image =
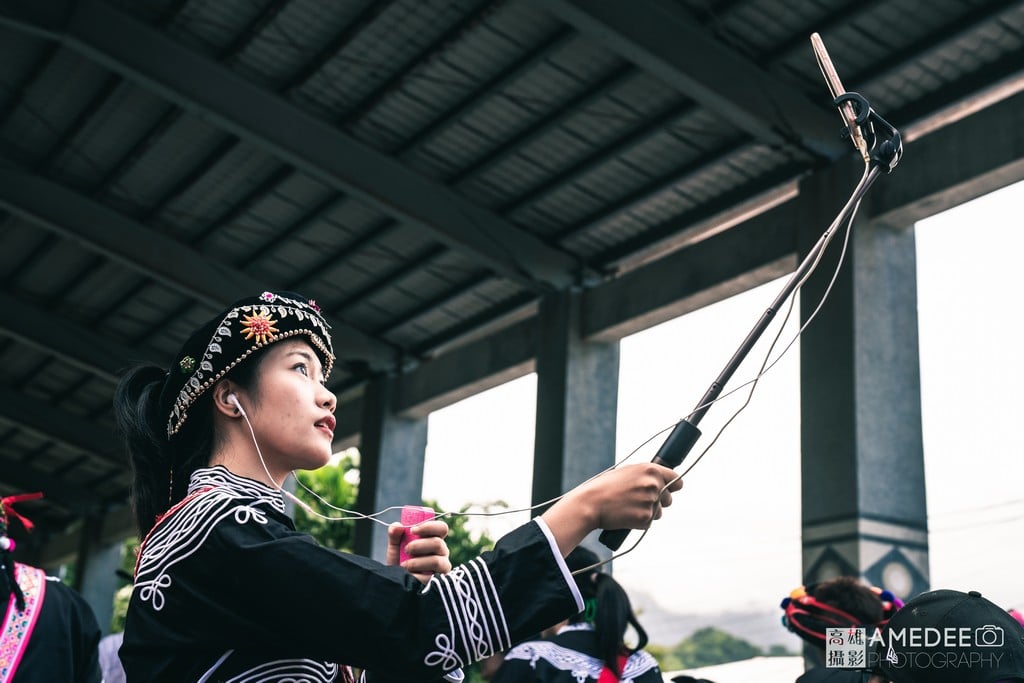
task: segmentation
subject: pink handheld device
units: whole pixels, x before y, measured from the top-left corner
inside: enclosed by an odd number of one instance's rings
[[[403,537],[400,543],[399,550],[400,555],[399,562],[403,563],[412,557],[406,553],[406,547],[409,542],[420,537],[410,531],[411,527],[424,521],[427,521],[435,518],[435,512],[432,508],[420,506],[407,505],[402,507],[400,523],[405,527]]]

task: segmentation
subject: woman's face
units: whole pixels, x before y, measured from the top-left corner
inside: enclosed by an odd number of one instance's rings
[[[310,344],[298,339],[276,342],[268,348],[256,374],[256,392],[245,392],[240,398],[248,416],[267,467],[276,481],[281,481],[288,472],[295,469],[316,469],[326,464],[332,453],[332,442],[336,423],[333,413],[336,407],[336,396],[324,386],[323,370],[319,357]]]

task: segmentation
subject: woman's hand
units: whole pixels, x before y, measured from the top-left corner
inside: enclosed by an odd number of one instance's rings
[[[410,528],[410,532],[420,537],[408,543],[404,551],[412,557],[400,565],[424,584],[435,574],[445,574],[451,571],[452,567],[449,557],[449,551],[444,540],[449,530],[448,526],[445,522],[435,519],[418,524]],[[406,530],[406,528],[396,521],[388,527],[388,546],[385,564],[393,566],[399,564],[399,547]]]
[[[662,508],[672,504],[672,493],[683,486],[675,470],[652,463],[644,463],[619,467],[601,474],[581,484],[570,491],[542,515],[564,556],[580,543],[587,534],[596,529],[647,529],[652,521],[661,517]]]

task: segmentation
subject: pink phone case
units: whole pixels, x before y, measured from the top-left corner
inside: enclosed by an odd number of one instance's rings
[[[402,507],[400,523],[406,527],[403,537],[400,543],[399,550],[400,554],[399,561],[401,564],[411,557],[405,553],[405,549],[408,542],[420,537],[412,533],[408,528],[421,522],[430,520],[435,518],[435,512],[432,508],[419,506],[406,505]]]

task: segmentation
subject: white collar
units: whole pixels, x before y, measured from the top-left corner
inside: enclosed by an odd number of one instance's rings
[[[282,491],[250,478],[237,475],[221,465],[197,469],[191,476],[187,493],[191,494],[198,490],[212,486],[222,490],[226,490],[240,497],[254,499],[267,503],[283,514],[286,508]]]

